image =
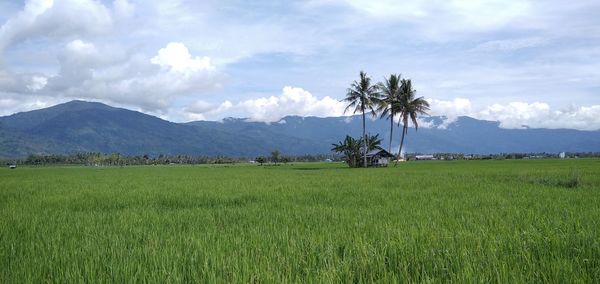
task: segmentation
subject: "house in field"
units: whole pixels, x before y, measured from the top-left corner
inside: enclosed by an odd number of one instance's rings
[[[369,151],[366,156],[367,156],[367,164],[370,166],[376,166],[374,167],[383,166],[387,166],[389,163],[394,157],[394,155],[383,149],[376,149]]]

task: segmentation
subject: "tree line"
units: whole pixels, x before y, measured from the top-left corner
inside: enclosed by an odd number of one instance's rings
[[[362,165],[367,168],[367,152],[374,149],[380,149],[381,140],[376,136],[367,135],[366,122],[366,114],[376,117],[390,119],[390,130],[388,152],[391,152],[395,119],[398,118],[397,126],[403,123],[400,144],[396,158],[396,164],[400,158],[405,136],[408,132],[408,125],[410,121],[418,131],[418,116],[426,114],[430,107],[428,102],[422,97],[416,97],[416,91],[413,87],[411,79],[404,79],[398,74],[392,74],[381,82],[373,84],[370,77],[362,70],[359,75],[359,80],[354,81],[347,90],[345,98],[341,101],[348,103],[344,113],[352,110],[354,114],[361,113],[362,117],[362,138],[356,139],[347,135],[344,140],[332,145],[332,151],[343,154],[350,167],[360,167],[360,162],[355,161],[362,150],[363,161]]]
[[[17,159],[0,159],[1,163],[5,165],[17,164],[20,165],[74,165],[97,166],[117,166],[140,165],[157,165],[180,164],[184,165],[205,164],[225,164],[244,163],[255,160],[254,158],[244,157],[210,156],[176,155],[160,155],[156,156],[144,155],[137,155],[129,156],[116,153],[107,154],[95,152],[84,152],[86,153],[64,154],[32,154],[25,158]],[[334,155],[283,155],[277,151],[276,160],[273,159],[273,155],[269,158],[263,156],[263,162],[281,163],[302,162],[312,162],[323,161],[327,159],[335,159]]]
[[[108,154],[94,153],[78,153],[70,155],[31,155],[24,159],[0,159],[0,165],[71,165],[104,166],[149,165],[188,164],[186,165],[201,164],[229,164],[249,162],[253,160],[241,157],[236,158],[220,156],[215,157],[203,156],[175,155],[160,155],[155,157],[151,157],[147,155],[135,156],[124,156],[117,153]],[[527,159],[559,158],[559,154],[541,152],[543,153],[509,153],[487,154],[441,153],[434,153],[433,157],[438,160],[480,160]],[[333,161],[338,161],[342,160],[348,163],[344,155],[340,156],[324,155],[306,155],[290,156],[278,154],[276,159],[272,156],[262,156],[256,157],[253,161],[265,163],[319,162],[329,159]],[[600,157],[600,152],[566,152],[564,158],[596,158]],[[352,164],[360,166],[361,158],[360,148],[354,148]],[[377,136],[370,136],[372,148],[380,146],[381,140]],[[421,153],[408,153],[407,158],[412,159]],[[351,137],[352,143],[359,143],[359,139],[355,139]],[[373,143],[373,139],[378,140]]]

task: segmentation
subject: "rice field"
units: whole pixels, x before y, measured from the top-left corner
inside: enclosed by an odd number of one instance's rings
[[[340,163],[318,163],[272,166],[245,165],[223,166],[198,166],[90,167],[21,167],[15,170],[0,169],[0,283],[161,282],[211,282],[317,283],[346,282],[506,282],[600,283],[600,159],[574,159],[567,160],[444,161],[408,162],[395,168],[351,169]]]

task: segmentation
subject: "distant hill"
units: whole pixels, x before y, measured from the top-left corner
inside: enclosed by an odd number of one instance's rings
[[[200,121],[185,123],[175,123],[138,112],[93,102],[73,101],[48,108],[0,117],[0,158],[24,157],[30,154],[70,153],[91,151],[107,153],[118,152],[127,155],[139,155],[180,154],[218,156],[248,156],[267,155],[274,149],[290,155],[330,153],[331,144],[341,140],[347,133],[358,137],[361,132],[361,122],[358,116],[325,118],[288,116],[275,123],[250,122],[244,119],[228,118],[220,122]],[[417,133],[413,128],[408,133],[405,144],[407,151],[427,153],[439,152],[488,153],[513,152],[548,152],[555,153],[563,151],[579,152],[600,151],[600,131],[582,131],[566,129],[502,129],[497,122],[485,121],[460,116],[456,121],[442,127],[443,117],[428,117],[423,120],[429,127],[420,127]],[[389,120],[369,120],[367,126],[369,133],[380,133],[386,146],[389,132]],[[394,144],[397,148],[399,130],[395,130]]]

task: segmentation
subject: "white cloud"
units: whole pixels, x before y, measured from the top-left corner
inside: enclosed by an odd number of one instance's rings
[[[31,96],[23,97],[17,94],[11,93],[6,93],[0,92],[0,116],[9,115],[18,112],[36,110],[36,109],[45,108],[61,103],[66,102],[67,100],[50,97],[42,96]]]
[[[15,73],[7,71],[0,70],[0,93],[32,94],[39,91],[45,87],[47,83],[48,78],[42,74],[36,73]]]
[[[185,45],[178,43],[170,43],[164,48],[159,50],[157,55],[148,60],[143,54],[137,54],[122,61],[103,66],[104,62],[93,61],[94,53],[73,53],[72,56],[80,63],[91,57],[89,63],[76,66],[75,70],[69,71],[66,67],[56,80],[61,80],[60,76],[65,76],[62,84],[57,84],[58,88],[53,90],[71,97],[85,97],[108,100],[114,102],[133,105],[146,110],[157,111],[166,111],[177,97],[202,94],[204,91],[218,87],[220,78],[215,66],[211,65],[209,57],[192,57]],[[67,66],[71,57],[67,56],[64,61]],[[92,49],[88,46],[85,50]]]
[[[91,35],[101,33],[107,30],[112,24],[112,18],[109,10],[101,3],[97,1],[87,0],[30,0],[25,3],[25,7],[16,15],[5,22],[0,29],[0,54],[6,48],[10,46],[26,40],[39,37],[62,38],[74,35]]]
[[[222,118],[225,112],[235,113],[243,116],[247,118],[251,121],[270,122],[275,122],[288,115],[328,117],[326,116],[339,116],[343,115],[344,107],[344,103],[327,96],[320,99],[316,97],[309,92],[301,88],[287,86],[282,89],[282,94],[278,96],[263,97],[255,99],[246,100],[233,104],[229,100],[217,106],[201,101],[196,102],[185,109],[188,118],[213,119]]]
[[[67,44],[66,48],[69,53],[81,54],[86,55],[95,55],[97,52],[95,47],[93,44],[85,42],[81,40],[77,39],[72,41]]]
[[[249,119],[253,121],[275,122],[287,115],[312,116],[339,116],[343,114],[344,104],[339,101],[327,96],[321,99],[314,96],[309,92],[301,88],[287,86],[284,87],[281,95],[248,100],[242,102],[238,105],[249,113]]]
[[[552,129],[563,128],[567,128],[583,130],[600,130],[600,105],[582,106],[572,106],[562,109],[553,109],[549,104],[541,102],[512,102],[505,104],[494,104],[486,106],[474,106],[469,99],[461,98],[451,100],[445,100],[429,99],[431,106],[431,114],[436,115],[447,116],[448,118],[442,125],[436,126],[439,128],[445,128],[451,123],[455,121],[458,116],[468,116],[485,120],[498,121],[501,127],[510,129],[527,127],[534,128],[548,128]]]
[[[432,99],[426,99],[430,104],[430,111],[427,113],[434,116],[445,116],[446,118],[442,124],[437,126],[438,128],[445,129],[448,125],[456,120],[460,116],[467,115],[472,112],[472,104],[470,100],[465,98],[457,98],[448,101],[444,100]],[[422,126],[427,128],[433,126],[432,122],[426,124],[423,120]]]
[[[451,100],[427,99],[431,107],[429,114],[433,116],[444,116],[445,118],[441,124],[437,124],[422,117],[419,120],[419,127],[444,129],[457,120],[459,116],[469,116],[473,118],[500,122],[500,127],[510,129],[527,127],[534,128],[567,128],[583,130],[600,130],[600,105],[584,106],[573,106],[563,109],[553,109],[548,103],[535,102],[531,103],[521,102],[512,102],[504,104],[480,105],[473,104],[468,98],[456,98]],[[344,103],[327,97],[320,99],[301,88],[297,88],[286,86],[281,95],[247,100],[236,103],[226,101],[220,104],[214,104],[203,101],[197,101],[185,108],[180,118],[191,120],[219,120],[233,113],[243,117],[247,117],[251,121],[276,122],[286,115],[313,116],[327,117],[344,115]],[[345,121],[350,122],[351,117],[347,116]]]
[[[375,1],[365,0],[332,0],[328,1],[311,1],[311,5],[321,5],[335,3],[348,6],[361,13],[368,16],[377,21],[410,23],[418,32],[419,36],[424,36],[430,39],[449,39],[459,34],[497,30],[516,23],[520,19],[531,15],[531,4],[525,0],[506,1],[502,0],[451,0],[447,1],[433,0],[424,1],[420,0],[412,0],[399,2],[392,0]]]
[[[151,59],[151,62],[160,66],[173,72],[179,72],[188,76],[194,73],[202,71],[211,71],[215,70],[215,66],[211,65],[210,58],[206,57],[192,57],[187,48],[183,43],[173,42],[168,44],[165,48],[161,48],[156,56]]]
[[[411,0],[405,1],[327,0],[295,2],[277,2],[146,0],[26,0],[21,2],[0,2],[0,98],[21,101],[25,105],[34,100],[60,101],[74,98],[91,99],[165,115],[189,102],[210,102],[211,111],[199,107],[188,114],[211,119],[233,116],[245,116],[267,121],[289,113],[337,115],[336,102],[360,69],[375,73],[374,80],[396,71],[413,80],[420,95],[441,100],[433,103],[432,113],[455,117],[462,114],[476,114],[496,104],[506,108],[514,101],[543,102],[553,106],[575,103],[579,105],[598,105],[599,64],[597,60],[600,29],[596,15],[600,10],[599,1],[583,0],[574,2],[518,0],[507,1],[495,0]],[[321,97],[313,97],[321,109],[309,106],[270,91],[273,86],[302,86]],[[491,108],[488,115],[492,118],[499,117],[508,125],[521,125],[500,114],[509,112],[503,108]],[[549,113],[529,103],[525,111],[548,117],[560,109],[550,108]],[[580,110],[576,106],[560,112],[582,116],[595,109]],[[322,102],[325,94],[331,95],[330,102]],[[217,102],[230,101],[230,108]]]
[[[553,110],[548,104],[539,102],[528,103],[524,102],[513,102],[506,105],[494,104],[478,112],[475,116],[482,119],[492,120],[500,122],[500,127],[507,128],[521,128],[525,127],[540,128],[571,128],[583,130],[596,130],[600,129],[600,105],[596,105],[584,107],[579,107],[573,106],[567,109]]]
[[[46,85],[48,81],[47,77],[34,75],[34,76],[31,77],[31,81],[29,85],[27,85],[27,88],[32,91],[35,92],[40,90],[44,88]]]
[[[221,76],[208,57],[193,57],[183,43],[169,44],[164,48],[159,50],[156,56],[148,57],[141,53],[115,52],[111,46],[99,47],[90,42],[77,39],[66,44],[63,51],[58,57],[60,68],[58,74],[50,75],[39,73],[17,73],[0,70],[0,95],[5,96],[9,94],[19,95],[24,102],[27,96],[99,100],[110,103],[123,105],[155,112],[165,112],[177,98],[194,95],[200,96],[205,92],[219,87]]]
[[[229,101],[225,101],[219,105],[215,105],[201,100],[199,100],[186,107],[183,111],[183,118],[191,121],[204,120],[215,119],[215,117],[221,116],[227,111],[231,109],[234,105]]]

